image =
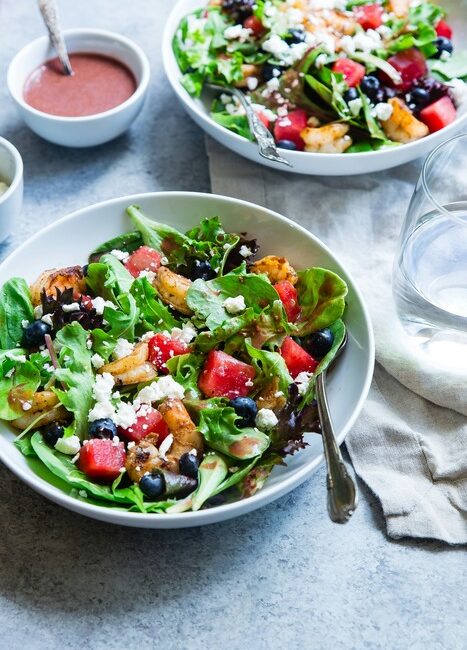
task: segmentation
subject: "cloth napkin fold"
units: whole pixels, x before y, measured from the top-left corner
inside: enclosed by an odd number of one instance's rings
[[[412,537],[440,539],[453,545],[467,542],[467,373],[447,374],[428,364],[426,356],[419,354],[402,329],[394,308],[391,285],[392,265],[402,222],[421,167],[420,160],[386,172],[348,177],[311,177],[276,171],[256,164],[240,157],[207,138],[212,192],[251,201],[274,210],[296,221],[323,240],[339,257],[349,270],[362,292],[371,313],[375,332],[377,364],[370,394],[361,416],[347,437],[346,444],[356,471],[380,500],[386,520],[388,534],[393,538]]]

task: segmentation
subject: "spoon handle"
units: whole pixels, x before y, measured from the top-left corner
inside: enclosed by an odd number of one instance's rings
[[[329,515],[332,521],[339,523],[346,523],[352,515],[358,504],[358,495],[355,481],[347,469],[336,441],[328,405],[325,385],[326,371],[317,376],[316,385],[316,396],[322,435],[324,451],[327,467],[327,503]]]
[[[54,47],[67,75],[72,75],[73,71],[70,63],[63,36],[60,29],[58,14],[55,0],[39,0],[39,6],[43,19],[48,31],[50,39]]]
[[[245,110],[250,129],[257,142],[259,154],[263,157],[286,165],[292,167],[290,163],[280,155],[272,135],[268,128],[262,122],[253,108],[249,99],[245,94],[235,87],[229,88],[229,90],[239,101]]]

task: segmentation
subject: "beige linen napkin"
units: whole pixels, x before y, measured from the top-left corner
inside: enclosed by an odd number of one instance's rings
[[[467,419],[467,373],[447,376],[427,364],[425,357],[419,357],[403,333],[393,306],[391,287],[392,263],[403,218],[420,170],[420,161],[385,172],[351,177],[312,177],[279,172],[248,161],[207,139],[212,191],[251,201],[279,212],[296,221],[322,239],[340,258],[352,274],[363,294],[371,313],[375,332],[377,361],[374,381],[364,411],[347,438],[346,443],[356,471],[380,499],[386,519],[388,534],[396,539],[407,536],[436,538],[454,544],[467,543]]]

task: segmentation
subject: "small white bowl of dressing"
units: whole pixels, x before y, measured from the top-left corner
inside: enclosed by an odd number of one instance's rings
[[[4,241],[12,231],[14,222],[19,215],[21,211],[23,195],[23,164],[22,159],[17,149],[6,139],[0,137],[0,243]]]
[[[65,75],[60,68],[47,35],[32,42],[19,51],[10,64],[7,75],[7,83],[10,94],[26,124],[38,135],[53,143],[71,147],[86,147],[99,145],[115,138],[129,128],[142,108],[149,84],[150,68],[148,60],[142,49],[129,39],[118,34],[98,29],[73,29],[64,31],[64,36],[74,72],[72,76]]]

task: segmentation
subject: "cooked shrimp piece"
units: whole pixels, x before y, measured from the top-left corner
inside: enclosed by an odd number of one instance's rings
[[[126,458],[125,467],[129,476],[132,481],[139,483],[140,479],[148,472],[150,473],[160,466],[161,468],[162,461],[156,446],[158,438],[158,434],[149,434],[136,445],[128,449]]]
[[[25,414],[12,421],[12,425],[20,429],[25,429],[40,417],[36,425],[40,427],[53,422],[63,422],[69,419],[69,413],[59,402],[58,398],[54,392],[48,390],[37,392],[26,391],[20,386],[10,390],[8,397],[8,401],[11,407],[19,412],[23,412]]]
[[[260,392],[256,398],[257,407],[260,409],[264,408],[272,410],[277,414],[283,409],[287,401],[287,399],[283,392],[279,390],[279,377],[274,377]]]
[[[342,153],[352,145],[352,139],[347,134],[350,127],[346,124],[337,122],[333,122],[324,126],[318,127],[308,127],[302,130],[300,134],[305,143],[305,151],[317,153]]]
[[[47,296],[55,296],[57,288],[62,292],[67,289],[71,288],[81,295],[85,291],[86,287],[83,271],[81,266],[73,266],[60,269],[52,269],[44,271],[34,283],[30,286],[31,298],[33,305],[36,306],[41,303],[41,294],[44,290]]]
[[[257,274],[265,274],[273,285],[279,281],[288,280],[291,284],[295,285],[298,280],[298,277],[296,272],[285,257],[280,257],[269,255],[253,263],[251,267],[249,268],[250,272]]]
[[[191,284],[190,280],[182,276],[175,273],[166,267],[161,266],[158,270],[155,278],[153,284],[163,301],[184,315],[191,315],[192,313],[186,302],[186,296]]]
[[[381,122],[383,129],[388,138],[396,142],[407,143],[417,140],[428,135],[429,131],[428,127],[414,116],[410,110],[402,100],[398,98],[390,98],[388,102],[392,107],[393,111],[390,117],[386,120]]]
[[[406,17],[408,15],[410,7],[412,0],[389,0],[389,10],[395,13],[396,16],[400,18]]]
[[[132,352],[128,355],[114,361],[106,364],[97,371],[100,373],[109,373],[113,376],[116,385],[129,385],[151,381],[158,375],[155,366],[148,361],[149,350],[148,343],[143,341],[137,344]]]
[[[183,454],[195,449],[198,455],[202,454],[204,446],[202,434],[198,431],[183,403],[180,399],[172,398],[168,398],[160,405],[158,409],[165,421],[171,434],[173,435],[173,442],[169,450],[166,455],[166,467],[177,474],[179,470],[179,459]]]

